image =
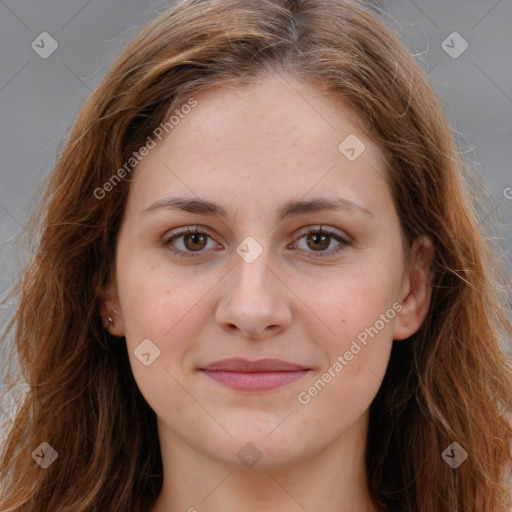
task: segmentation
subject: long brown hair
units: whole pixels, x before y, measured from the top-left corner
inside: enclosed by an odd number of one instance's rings
[[[486,239],[477,202],[470,200],[471,169],[458,151],[441,106],[423,70],[384,15],[368,4],[354,1],[294,0],[183,0],[148,23],[121,54],[81,110],[56,165],[44,184],[44,191],[28,227],[30,259],[12,293],[18,304],[2,340],[14,329],[9,386],[20,381],[14,362],[16,357],[28,389],[10,426],[2,454],[0,511],[52,512],[121,511],[146,512],[153,504],[162,487],[162,465],[155,416],[138,389],[130,368],[126,345],[105,330],[98,314],[99,299],[113,268],[116,240],[133,170],[109,187],[103,186],[145,143],[157,127],[195,94],[215,84],[254,80],[272,68],[305,80],[313,80],[354,108],[369,137],[381,147],[387,158],[387,177],[409,250],[414,239],[427,234],[435,244],[433,292],[429,312],[420,330],[407,340],[395,341],[385,379],[371,406],[366,465],[370,492],[378,511],[438,512],[510,510],[512,372],[503,347],[512,332],[506,293],[508,280]],[[36,463],[31,454],[45,441],[58,453],[58,459],[45,470]],[[469,456],[456,470],[444,460],[441,453],[455,441]],[[102,198],[99,189],[110,191]]]

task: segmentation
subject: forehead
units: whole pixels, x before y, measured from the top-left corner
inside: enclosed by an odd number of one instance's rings
[[[195,95],[198,105],[189,118],[200,117],[202,121],[194,126],[197,142],[209,144],[212,151],[229,149],[234,152],[238,149],[246,151],[252,148],[261,148],[265,143],[268,147],[285,149],[298,146],[304,148],[322,145],[327,152],[329,143],[336,143],[337,138],[350,133],[358,133],[364,136],[361,120],[352,107],[331,93],[327,93],[319,82],[301,80],[278,74],[268,74],[260,77],[259,81],[252,80],[246,83],[236,83],[217,84]],[[190,127],[191,122],[184,122],[182,127]],[[328,132],[332,137],[326,138]]]
[[[267,194],[302,195],[315,188],[315,192],[329,191],[341,184],[348,194],[365,196],[365,188],[385,185],[383,174],[383,156],[379,148],[370,141],[353,109],[341,100],[325,92],[320,84],[298,80],[276,74],[263,77],[257,82],[218,84],[193,96],[198,105],[180,116],[180,121],[137,167],[134,179],[135,193],[147,207],[148,201],[165,197],[165,191],[196,196],[221,202],[222,197],[250,198]],[[360,155],[355,159],[349,159],[346,152],[350,145]]]

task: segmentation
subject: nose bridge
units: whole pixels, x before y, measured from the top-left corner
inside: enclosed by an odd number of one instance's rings
[[[235,286],[245,292],[249,292],[253,289],[253,294],[259,294],[263,291],[270,293],[269,288],[274,288],[270,281],[275,278],[274,274],[268,268],[271,264],[272,257],[270,243],[270,237],[259,236],[258,238],[252,236],[248,236],[236,247],[235,268]]]
[[[233,270],[228,288],[221,299],[217,313],[217,322],[222,326],[231,328],[236,327],[250,337],[263,336],[270,326],[273,333],[276,328],[282,328],[290,322],[291,315],[283,285],[271,269],[273,265],[273,259],[270,246],[270,237],[246,237],[236,248],[236,253],[233,259]]]

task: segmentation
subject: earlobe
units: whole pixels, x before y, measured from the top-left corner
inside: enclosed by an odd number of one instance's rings
[[[104,289],[100,300],[99,311],[103,325],[112,335],[119,337],[125,336],[124,324],[121,312],[117,290],[115,286],[110,282]]]
[[[415,240],[411,252],[409,266],[406,272],[402,292],[401,311],[397,314],[394,329],[394,340],[400,340],[406,339],[418,331],[429,309],[432,292],[432,265],[435,254],[435,249],[433,243],[430,238],[424,236]]]

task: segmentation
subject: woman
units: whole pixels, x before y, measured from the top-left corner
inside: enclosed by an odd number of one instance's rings
[[[387,23],[365,4],[348,1],[225,0],[217,1],[184,0],[146,25],[118,58],[78,116],[65,149],[46,184],[44,197],[32,220],[33,256],[18,286],[19,307],[12,321],[19,360],[30,389],[13,423],[3,452],[1,511],[275,511],[510,511],[512,376],[503,345],[512,330],[498,292],[507,279],[486,244],[461,173],[469,172],[456,150],[442,107],[422,71]]]

